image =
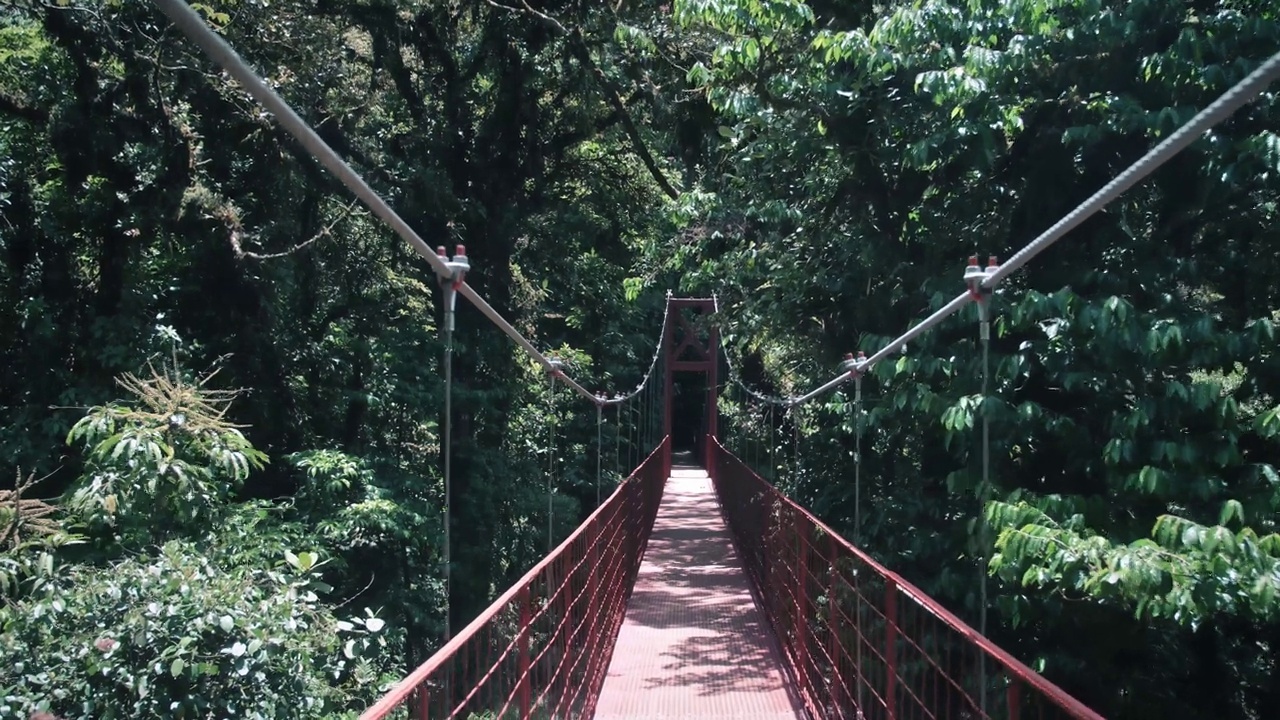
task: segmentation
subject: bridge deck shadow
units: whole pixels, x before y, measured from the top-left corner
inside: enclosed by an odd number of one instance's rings
[[[681,717],[709,720],[792,720],[801,716],[799,706],[788,687],[768,626],[751,595],[748,580],[720,512],[711,482],[703,469],[678,465],[672,471],[612,658],[595,715],[596,720],[674,720]]]

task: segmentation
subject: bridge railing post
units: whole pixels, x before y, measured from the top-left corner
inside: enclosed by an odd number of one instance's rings
[[[798,513],[792,512],[791,530],[797,552],[795,577],[793,583],[793,590],[796,600],[794,622],[796,665],[797,676],[802,685],[802,690],[807,693],[811,692],[809,673],[807,633],[808,629],[807,609],[809,585],[808,580],[808,549],[805,528],[807,524]]]
[[[837,598],[839,574],[837,545],[833,534],[827,535],[829,573],[827,584],[827,614],[828,656],[830,661],[832,678],[831,703],[842,716],[840,699],[837,695],[838,690],[843,684],[841,659],[843,654],[839,635],[840,629]]]
[[[1021,699],[1018,687],[1018,681],[1011,677],[1007,678],[1008,684],[1006,691],[1006,697],[1007,711],[1009,720],[1020,720],[1020,701]]]
[[[599,543],[603,534],[601,525],[598,521],[592,523],[588,538],[587,554],[589,558],[588,565],[587,589],[586,593],[588,600],[585,610],[588,625],[586,646],[591,654],[586,667],[585,676],[588,683],[592,684],[596,673],[594,665],[598,663],[601,651],[599,646],[602,629],[602,610],[606,605],[601,596],[603,584],[603,554]]]
[[[886,681],[885,698],[886,716],[888,720],[896,720],[897,700],[897,645],[899,630],[897,623],[897,604],[898,592],[897,583],[890,577],[886,582],[885,595],[885,610],[884,615],[886,623],[885,639]]]
[[[531,713],[531,691],[529,638],[531,621],[530,591],[527,585],[519,592],[520,616],[519,637],[517,655],[518,672],[520,677],[518,695],[521,720],[529,720]]]
[[[426,683],[424,683],[418,687],[417,694],[417,720],[429,720],[430,695]]]

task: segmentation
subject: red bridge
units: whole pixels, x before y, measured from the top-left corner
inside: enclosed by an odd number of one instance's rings
[[[722,446],[716,432],[718,333],[713,326],[704,342],[684,315],[686,308],[711,313],[713,300],[671,299],[662,339],[664,432],[655,449],[579,528],[451,641],[360,717],[364,720],[398,717],[459,720],[593,718],[601,720],[841,718],[870,719],[1101,718],[801,508]],[[674,462],[670,443],[673,372],[707,374],[706,436],[699,464]]]
[[[997,647],[902,578],[876,562],[774,488],[716,442],[710,448],[711,477],[696,467],[670,466],[666,439],[569,538],[491,605],[489,609],[361,717],[366,720],[391,717],[396,708],[407,705],[413,718],[538,718],[773,720],[777,718],[1097,718],[1101,717]]]
[[[768,483],[722,445],[717,426],[719,337],[713,322],[697,333],[683,311],[715,312],[714,299],[670,299],[654,366],[662,359],[664,386],[655,392],[652,367],[634,393],[608,398],[590,392],[563,373],[560,361],[544,356],[465,281],[470,266],[461,245],[452,258],[430,246],[182,0],[154,0],[162,11],[267,110],[283,127],[426,260],[440,282],[445,335],[444,511],[446,583],[449,563],[451,340],[457,296],[465,298],[552,374],[596,407],[598,426],[605,406],[620,408],[648,388],[650,413],[661,404],[662,429],[632,427],[653,446],[651,453],[575,531],[450,642],[361,717],[365,720],[398,717],[468,720],[590,718],[677,718],[765,720],[786,717],[879,719],[1096,718],[1100,717],[999,648],[898,575],[879,564]],[[791,408],[852,381],[861,424],[861,378],[868,369],[971,303],[977,303],[983,354],[983,398],[987,395],[991,301],[995,286],[1256,96],[1280,75],[1280,53],[1263,64],[1001,265],[992,257],[984,270],[974,256],[964,272],[965,291],[867,358],[848,359],[835,379],[800,397],[781,400],[749,392],[767,405]],[[708,379],[699,466],[671,462],[673,373],[702,372]]]

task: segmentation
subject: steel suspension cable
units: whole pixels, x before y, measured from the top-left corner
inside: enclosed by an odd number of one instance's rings
[[[1015,254],[984,281],[984,287],[990,288],[1018,269],[1091,216],[1113,201],[1190,145],[1207,131],[1250,102],[1280,76],[1280,53],[1276,53],[1142,157],[1043,233]]]
[[[444,356],[443,363],[444,387],[443,460],[444,501],[443,506],[444,541],[443,547],[444,563],[444,602],[445,606],[444,643],[451,639],[451,479],[452,393],[452,369],[454,314],[453,308],[456,295],[447,283],[445,293],[446,320],[444,330]]]
[[[745,457],[742,453],[742,448],[740,444],[741,428],[740,429],[742,412],[733,401],[733,386],[727,383],[724,387],[724,394],[728,399],[728,404],[733,410],[733,419],[732,423],[728,424],[728,441],[734,454],[740,457]]]
[[[651,439],[653,407],[653,384],[647,384],[645,388],[644,399],[644,413],[642,419],[642,440],[640,450],[640,463],[646,457],[651,445]]]
[[[621,479],[622,475],[621,443],[622,433],[622,419],[623,405],[618,405],[616,409],[616,425],[614,433],[615,437],[615,472]]]
[[[720,351],[723,355],[727,371],[728,382],[736,386],[748,395],[762,402],[772,406],[787,406],[791,404],[791,399],[772,395],[756,390],[748,385],[742,378],[731,358],[728,348],[728,343],[721,342]],[[718,294],[712,294],[714,312],[719,313]]]
[[[864,548],[861,532],[861,510],[860,506],[861,492],[861,476],[862,458],[861,447],[863,430],[862,385],[863,372],[859,371],[854,375],[855,387],[855,498],[854,543],[860,549]],[[857,700],[860,716],[863,706],[863,682],[857,682]],[[856,625],[858,635],[861,636],[862,603],[858,603]],[[855,660],[860,668],[857,672],[861,675],[862,643],[858,642]],[[855,592],[859,591],[855,584]]]
[[[988,609],[988,588],[989,548],[988,527],[985,519],[986,507],[991,499],[990,468],[989,388],[990,376],[989,360],[990,338],[990,316],[992,297],[991,287],[984,285],[980,290],[980,296],[977,301],[979,312],[979,338],[981,345],[981,384],[982,442],[980,508],[977,519],[979,525],[980,561],[980,585],[979,632],[985,637],[987,633]],[[980,659],[980,701],[982,713],[986,715],[987,697],[987,658],[984,653]]]
[[[601,506],[602,453],[603,453],[603,439],[602,435],[603,419],[603,410],[604,404],[601,402],[596,404],[597,436],[596,499],[596,507]]]
[[[553,532],[554,518],[554,496],[555,454],[556,450],[555,443],[556,412],[555,405],[555,389],[558,370],[554,369],[548,374],[550,379],[548,397],[548,458],[547,491],[548,513],[547,520],[548,536],[547,534],[548,554],[554,549],[554,536]]]
[[[761,406],[757,406],[753,411],[753,423],[756,429],[756,438],[757,468],[763,468],[765,463],[768,461],[766,444],[768,440],[766,426],[766,414]]]
[[[654,383],[655,406],[651,450],[662,438],[665,427],[665,413],[667,412],[665,375],[667,360],[664,356],[661,361],[659,377],[662,381]]]
[[[449,278],[451,272],[419,235],[277,94],[260,77],[230,46],[225,40],[212,31],[194,9],[181,0],[155,0],[158,7],[182,32],[239,83],[256,100],[319,162],[331,172],[368,207],[427,261],[438,275]]]
[[[788,408],[788,413],[791,417],[793,430],[793,440],[792,457],[791,478],[793,486],[799,488],[799,473],[800,463],[799,444],[800,428],[799,407]]]
[[[855,475],[855,493],[854,542],[857,547],[862,548],[860,499],[861,495],[861,478],[862,456],[861,449],[863,429],[862,390],[862,376],[860,372],[854,377],[855,391],[855,451],[854,455]]]
[[[663,439],[665,428],[665,418],[668,411],[666,389],[667,358],[663,357],[661,363],[660,382],[655,383],[655,395],[654,440],[654,446]]]
[[[796,471],[795,488],[791,491],[799,493],[804,483],[804,414],[799,411],[799,407],[797,407],[796,420]]]
[[[732,409],[732,385],[726,382],[716,389],[721,394],[717,399],[717,410],[723,420],[723,428],[718,428],[724,435],[723,443],[724,447],[732,452],[737,452],[734,443],[734,429],[729,413]]]
[[[743,393],[737,393],[740,395],[739,418],[739,423],[738,430],[740,435],[739,439],[741,456],[746,463],[751,464],[751,444],[750,411],[747,394]]]
[[[443,545],[445,617],[444,626],[444,642],[448,642],[451,636],[451,560],[451,520],[452,392],[453,386],[452,367],[456,318],[457,290],[471,267],[462,245],[458,245],[452,259],[447,258],[445,247],[437,247],[436,256],[448,271],[448,276],[440,276],[444,314],[443,333],[444,416],[442,445],[444,494],[443,509],[443,521],[444,539]]]
[[[645,451],[646,457],[656,443],[655,419],[657,416],[659,395],[657,383],[650,383],[649,388],[650,395],[649,404],[649,414],[647,420],[648,441],[645,446]]]
[[[755,447],[757,468],[763,468],[763,464],[767,461],[765,445],[768,439],[765,437],[764,420],[764,414],[759,406],[753,406],[752,417],[753,431],[753,435],[755,439]]]
[[[656,383],[649,383],[647,387],[648,391],[648,398],[646,422],[646,441],[644,445],[644,449],[646,457],[651,450],[654,444],[654,417],[656,416],[657,392],[657,387]]]
[[[436,256],[418,234],[260,78],[224,40],[211,30],[191,7],[180,0],[155,0],[156,4],[171,21],[263,105],[292,136],[425,259],[439,276],[450,277],[449,268]],[[1277,53],[1061,220],[1022,249],[983,282],[985,287],[994,286],[1147,176],[1193,142],[1198,137],[1260,94],[1280,73],[1280,53]],[[549,360],[469,286],[464,283],[458,288],[479,310],[549,370]],[[966,304],[970,297],[962,295],[868,359],[871,366]],[[847,381],[844,375],[790,401],[801,404]],[[570,378],[564,377],[566,384],[588,400],[595,397]]]
[[[771,481],[776,482],[777,478],[776,453],[777,439],[774,424],[774,405],[768,405],[769,444],[769,460],[770,464],[769,477]]]
[[[655,443],[655,434],[654,425],[658,410],[657,406],[658,402],[658,390],[657,383],[649,383],[649,400],[648,409],[649,413],[647,418],[646,429],[648,433],[647,441],[645,445],[646,456],[652,449]]]
[[[982,287],[992,288],[1064,236],[1147,177],[1213,127],[1250,102],[1280,76],[1280,53],[1276,53],[1142,157],[986,276],[982,281]],[[867,359],[863,372],[870,370],[877,363],[902,349],[912,340],[936,326],[975,299],[971,293],[963,293],[887,344]],[[802,404],[848,382],[850,376],[845,373],[802,395],[792,398],[775,398],[790,404]]]
[[[660,381],[655,383],[656,409],[654,423],[654,441],[655,445],[663,439],[665,432],[665,419],[669,409],[667,404],[666,379],[668,368],[668,359],[664,356],[661,360],[659,377]]]
[[[674,402],[674,372],[669,365],[670,359],[663,356],[662,363],[662,381],[658,388],[660,413],[657,418],[655,427],[658,441],[663,441],[667,433],[666,418],[672,414],[672,409],[669,405],[669,401]],[[668,397],[667,384],[668,375],[671,375],[671,398]],[[672,417],[673,425],[672,429],[674,432],[674,417]]]
[[[648,401],[651,390],[648,384],[646,384],[641,394],[639,401],[638,436],[638,442],[637,465],[643,456],[644,449],[648,447],[648,429],[647,425],[648,417]]]
[[[257,102],[272,114],[280,125],[323,166],[331,172],[363,203],[426,260],[436,274],[443,278],[452,278],[451,270],[443,259],[432,252],[429,246],[389,204],[298,115],[224,39],[211,30],[195,10],[182,0],[155,0],[156,5],[176,27],[242,86]],[[552,369],[550,358],[536,349],[526,338],[472,288],[464,282],[456,286],[456,291],[465,297],[492,322],[548,370]],[[561,380],[581,396],[595,403],[595,396],[570,377],[562,375]],[[611,405],[623,399],[608,400]]]
[[[627,466],[628,472],[637,466],[634,460],[636,441],[632,438],[636,431],[636,409],[630,402],[626,405],[627,413]]]

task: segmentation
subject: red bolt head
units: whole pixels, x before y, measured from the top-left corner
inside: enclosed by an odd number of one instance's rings
[[[977,266],[978,264],[978,258],[975,254],[975,256],[971,256],[969,259],[969,265],[972,266]]]
[[[455,254],[460,255],[466,256],[466,250],[464,244],[457,244]]]
[[[446,250],[444,246],[438,246],[436,250],[438,256],[442,257],[446,257]]]
[[[854,357],[852,353],[845,353],[844,358],[846,360],[850,360],[854,359]]]
[[[996,266],[999,264],[996,256],[989,256],[988,262],[988,266]]]
[[[859,351],[857,354],[859,360],[865,359],[865,352]]]

